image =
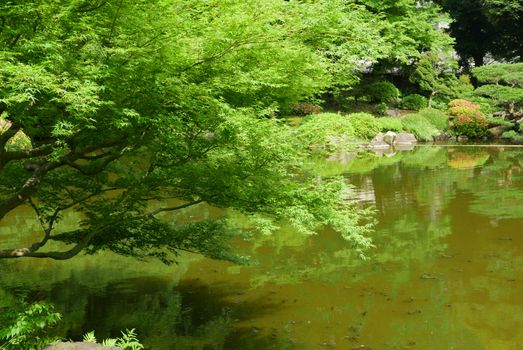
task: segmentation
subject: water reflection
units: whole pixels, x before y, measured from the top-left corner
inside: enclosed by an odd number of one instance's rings
[[[33,299],[44,298],[56,303],[67,317],[59,332],[74,338],[93,328],[102,337],[113,335],[121,329],[136,327],[149,349],[353,349],[502,350],[520,349],[523,342],[523,249],[523,150],[497,148],[421,147],[412,152],[399,152],[390,157],[361,154],[344,163],[316,159],[308,168],[316,176],[343,175],[353,187],[345,195],[361,200],[361,205],[375,205],[378,223],[374,237],[375,249],[369,252],[367,261],[359,259],[348,244],[328,228],[316,236],[302,236],[286,227],[276,234],[237,243],[239,253],[252,255],[257,264],[242,267],[187,255],[179,266],[169,267],[160,264],[139,262],[106,254],[80,258],[63,263],[39,261],[0,262],[0,305],[9,303],[16,291],[29,290]],[[21,212],[13,220],[31,226],[29,213]],[[0,235],[15,239],[16,232],[0,231]]]

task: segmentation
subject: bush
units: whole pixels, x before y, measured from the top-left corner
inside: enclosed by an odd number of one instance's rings
[[[375,113],[381,115],[385,115],[387,111],[389,108],[387,104],[383,102],[378,104],[375,107]]]
[[[452,111],[452,108],[459,108],[463,107],[475,110],[479,110],[480,108],[480,106],[471,102],[467,100],[461,99],[456,99],[451,101],[450,100],[449,105],[449,106]]]
[[[297,104],[293,106],[292,111],[293,114],[299,116],[305,116],[309,115],[318,114],[322,112],[321,108],[316,105],[312,104],[302,103],[297,103]]]
[[[439,133],[438,129],[425,118],[418,114],[411,114],[402,119],[403,128],[407,131],[416,135],[418,139],[425,141],[432,141],[434,136],[438,135]]]
[[[512,139],[517,137],[520,136],[516,131],[512,130],[508,131],[507,131],[502,134],[501,138],[506,139]]]
[[[400,118],[388,117],[382,117],[376,119],[380,128],[380,131],[386,132],[387,131],[392,131],[399,132],[403,130],[403,126],[402,121]]]
[[[448,128],[449,123],[449,119],[448,115],[444,112],[436,109],[430,108],[426,108],[421,110],[416,114],[421,116],[427,120],[434,126],[438,129],[443,130],[447,128]]]
[[[354,135],[361,139],[368,140],[373,138],[376,134],[380,132],[380,126],[377,118],[370,114],[366,113],[355,113],[347,116],[354,130]]]
[[[348,140],[354,139],[355,131],[349,119],[342,115],[334,113],[322,113],[312,116],[306,117],[297,130],[300,141],[308,146],[314,146],[322,148],[328,148],[330,144],[326,141],[328,136],[332,136],[343,137]]]
[[[40,350],[46,345],[58,340],[58,338],[48,335],[49,328],[55,326],[61,318],[60,314],[54,311],[53,305],[42,303],[35,303],[30,305],[22,305],[24,309],[19,311],[14,309],[1,310],[3,318],[0,327],[0,349],[11,350],[16,350],[20,349],[29,350]]]
[[[398,89],[391,83],[387,81],[379,81],[381,82],[376,82],[369,85],[365,88],[365,94],[371,102],[384,103],[391,103],[396,101],[399,99],[400,93]]]
[[[454,100],[449,103],[450,108],[449,111],[450,116],[453,120],[452,129],[457,135],[463,135],[472,138],[480,138],[486,135],[488,124],[484,115],[479,109],[479,106],[467,100]]]
[[[419,110],[423,108],[426,108],[428,104],[428,99],[425,97],[421,95],[417,94],[412,94],[404,97],[401,102],[400,106],[405,109],[414,110]]]

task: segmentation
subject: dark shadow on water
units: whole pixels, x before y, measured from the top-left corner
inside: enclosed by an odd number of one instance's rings
[[[204,350],[225,349],[286,349],[287,347],[266,347],[276,343],[276,339],[257,336],[258,329],[243,328],[236,325],[240,322],[265,315],[285,306],[267,294],[247,301],[242,298],[241,286],[229,284],[206,284],[196,280],[185,282],[178,286],[172,286],[166,279],[151,277],[122,279],[107,283],[103,288],[92,288],[76,276],[53,284],[49,290],[26,289],[24,294],[29,301],[45,300],[57,305],[58,310],[65,317],[56,330],[59,335],[74,340],[81,340],[85,332],[94,331],[99,340],[120,336],[120,331],[135,328],[146,349],[161,350],[175,350],[198,349]],[[239,347],[235,344],[251,344]]]

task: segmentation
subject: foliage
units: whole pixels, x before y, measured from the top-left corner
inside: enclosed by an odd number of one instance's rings
[[[375,106],[375,110],[378,115],[385,115],[389,107],[386,102],[381,102],[383,103],[379,103]]]
[[[111,338],[103,340],[101,344],[107,347],[117,347],[123,350],[140,350],[145,348],[140,342],[134,329],[124,331],[122,331],[122,336],[117,338]],[[83,341],[86,342],[96,343],[97,341],[93,330],[85,335]]]
[[[0,349],[11,350],[17,350],[21,349],[28,350],[40,350],[47,345],[59,339],[48,335],[49,328],[54,326],[61,319],[61,315],[54,311],[54,306],[43,303],[35,303],[30,305],[23,305],[23,310],[17,311],[11,309],[3,310],[0,325]]]
[[[514,130],[511,130],[504,132],[501,137],[501,138],[506,139],[517,142],[523,142],[523,135],[519,133]]]
[[[292,111],[293,115],[302,116],[304,116],[321,113],[321,108],[313,104],[297,103],[299,104],[294,105],[292,109]]]
[[[335,93],[346,91],[357,84],[361,77],[371,66],[410,65],[413,59],[419,57],[423,50],[446,51],[451,49],[452,40],[446,32],[437,29],[437,24],[443,21],[448,21],[448,16],[442,12],[438,6],[431,2],[419,3],[411,0],[382,2],[371,0],[321,0],[319,1],[309,1],[291,2],[299,7],[301,21],[295,24],[296,33],[302,33],[304,42],[317,49],[324,59],[331,79],[331,85],[328,90]]]
[[[289,221],[302,232],[312,233],[320,226],[332,224],[342,236],[363,247],[370,245],[358,223],[360,218],[353,204],[342,198],[338,181],[327,179],[320,185],[304,178],[301,167],[306,151],[294,140],[294,132],[273,117],[332,85],[335,67],[349,68],[350,76],[359,64],[345,51],[334,54],[340,40],[344,51],[368,46],[371,62],[381,55],[378,40],[381,34],[371,26],[380,20],[361,6],[345,6],[345,2],[219,1],[157,0],[146,2],[124,0],[103,2],[91,8],[86,2],[7,2],[0,5],[3,20],[0,35],[0,113],[9,126],[0,136],[0,219],[22,205],[30,206],[41,223],[42,238],[30,245],[0,250],[0,258],[28,257],[68,259],[81,252],[94,253],[103,249],[141,258],[153,257],[172,263],[181,249],[213,257],[236,260],[227,243],[238,233],[226,220],[178,221],[172,213],[202,203],[235,209],[249,217],[261,217],[268,222]],[[7,150],[5,145],[21,130],[31,142],[28,149]],[[66,230],[59,228],[64,215],[71,211],[81,216],[76,227]],[[64,250],[42,249],[53,242],[68,243]],[[334,36],[318,35],[333,23]],[[317,13],[317,22],[304,14],[310,11]]]
[[[409,132],[414,134],[418,139],[425,141],[432,141],[434,136],[438,135],[439,133],[438,129],[432,124],[426,118],[421,115],[417,114],[406,115],[402,120],[403,129]]]
[[[412,94],[406,96],[402,98],[400,106],[405,109],[414,110],[419,110],[427,107],[428,102],[427,98],[421,95],[417,94]]]
[[[430,52],[425,52],[420,58],[416,65],[413,73],[409,76],[409,80],[413,83],[417,84],[421,90],[429,94],[429,99],[428,106],[431,108],[432,98],[436,96],[449,100],[462,95],[472,88],[472,86],[463,81],[459,80],[453,72],[456,70],[457,66],[452,56],[445,54]]]
[[[380,81],[365,85],[362,87],[363,91],[362,94],[366,97],[372,102],[381,103],[385,103],[389,104],[394,102],[399,99],[400,93],[398,89],[391,83],[387,81]]]
[[[496,0],[437,0],[436,3],[440,4],[451,16],[454,20],[450,25],[450,33],[456,40],[456,50],[462,59],[462,65],[466,68],[470,67],[469,59],[473,59],[476,67],[481,66],[485,63],[485,57],[489,54],[497,58],[511,60],[520,58],[523,51],[523,43],[520,25],[523,14],[523,2],[519,0],[504,1]]]
[[[448,104],[450,105],[449,114],[453,120],[452,129],[457,135],[464,135],[470,138],[480,138],[486,135],[488,123],[484,114],[479,110],[479,106],[472,103],[466,100],[455,100]]]
[[[381,132],[392,131],[398,132],[403,130],[403,126],[402,121],[400,118],[392,117],[381,117],[376,119],[380,127]]]
[[[369,140],[373,138],[380,131],[380,127],[377,118],[370,114],[366,113],[353,113],[346,116],[354,130],[354,135],[358,138],[364,140]]]
[[[496,64],[474,68],[473,72],[479,83],[484,85],[477,88],[474,92],[475,95],[489,99],[491,103],[499,107],[503,107],[513,112],[515,107],[523,106],[523,63],[516,63],[514,64]]]
[[[429,121],[435,127],[440,130],[444,130],[448,128],[449,124],[449,119],[448,115],[444,112],[433,108],[426,108],[421,110],[416,114],[422,117]]]
[[[350,119],[346,116],[334,113],[322,113],[317,115],[306,117],[300,125],[298,129],[298,137],[301,143],[310,147],[328,148],[337,147],[346,147],[355,143],[355,129]],[[340,137],[339,143],[333,144],[329,142],[328,137]]]
[[[448,104],[451,109],[451,113],[452,112],[452,108],[465,108],[475,110],[479,110],[480,108],[480,106],[471,102],[467,100],[461,99],[457,99],[449,102],[449,104]]]
[[[514,127],[514,123],[509,120],[499,117],[486,117],[485,120],[489,125],[490,126],[502,126],[510,128]]]

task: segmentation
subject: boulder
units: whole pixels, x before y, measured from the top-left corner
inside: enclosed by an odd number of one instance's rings
[[[370,143],[370,147],[374,149],[386,149],[390,147],[390,145],[384,141],[384,136],[386,135],[381,132],[377,134]]]
[[[46,347],[42,350],[123,350],[118,347],[106,347],[99,344],[87,342],[61,342]]]
[[[400,144],[407,145],[412,145],[417,143],[417,139],[416,138],[413,134],[409,133],[405,133],[404,132],[397,134],[395,138],[394,143],[395,144],[402,145]]]
[[[511,129],[511,127],[500,125],[488,129],[487,131],[489,136],[493,137],[494,138],[500,138],[503,133]]]
[[[434,141],[438,142],[442,142],[449,141],[450,137],[448,133],[445,132],[441,132],[439,135],[435,136],[434,137]]]
[[[465,142],[469,140],[469,138],[468,137],[464,135],[460,135],[459,137],[458,135],[457,141],[460,142]]]
[[[389,145],[393,145],[396,139],[397,135],[395,132],[389,131],[383,136],[383,141]]]
[[[400,110],[392,108],[393,109],[389,109],[385,111],[385,115],[393,117],[397,117],[401,115]]]

